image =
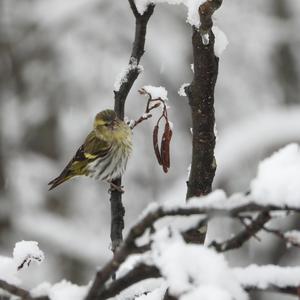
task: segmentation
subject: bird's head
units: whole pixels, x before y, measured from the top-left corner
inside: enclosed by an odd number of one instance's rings
[[[94,122],[94,129],[96,134],[99,138],[104,139],[108,141],[111,141],[119,138],[123,131],[123,127],[126,126],[124,122],[117,117],[116,113],[112,110],[107,109],[109,110],[100,111],[96,116]]]

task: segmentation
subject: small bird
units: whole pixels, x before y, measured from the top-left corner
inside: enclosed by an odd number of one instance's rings
[[[125,122],[118,118],[114,111],[109,109],[99,112],[95,117],[93,129],[89,134],[84,142],[59,176],[47,184],[50,185],[49,191],[53,189],[62,183],[76,176],[87,176],[95,179],[109,182],[113,188],[122,191],[122,188],[116,185],[112,184],[112,180],[118,178],[124,173],[128,159],[132,151],[132,136],[130,127]]]

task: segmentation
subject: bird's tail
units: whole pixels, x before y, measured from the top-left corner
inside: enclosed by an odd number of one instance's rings
[[[60,175],[56,178],[49,182],[48,185],[50,185],[49,191],[55,188],[59,185],[66,181],[72,177],[73,177],[72,175],[66,176],[64,175],[66,174],[62,174]]]

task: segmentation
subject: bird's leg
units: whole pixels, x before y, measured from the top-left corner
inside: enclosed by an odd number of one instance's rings
[[[112,181],[108,180],[107,181],[111,186],[109,190],[109,192],[115,191],[119,191],[120,193],[124,193],[123,186],[119,186],[113,183]]]

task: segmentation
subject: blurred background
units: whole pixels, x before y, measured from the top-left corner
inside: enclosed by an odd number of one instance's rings
[[[15,243],[20,240],[37,240],[46,255],[46,262],[27,278],[30,287],[44,280],[55,282],[65,278],[79,284],[86,284],[94,274],[96,267],[103,265],[111,255],[109,248],[110,212],[108,185],[85,178],[75,179],[48,193],[47,183],[59,173],[84,140],[92,125],[94,115],[100,110],[113,107],[113,88],[116,77],[126,66],[130,55],[134,32],[134,18],[126,1],[92,0],[0,0],[0,251],[0,255],[10,255]],[[215,24],[226,33],[230,44],[220,58],[220,68],[216,91],[217,148],[216,157],[218,166],[214,188],[222,188],[229,194],[247,191],[251,180],[255,176],[258,162],[287,143],[300,141],[300,18],[300,0],[226,0],[215,16]],[[146,52],[141,62],[145,70],[134,85],[127,101],[126,114],[130,119],[135,119],[143,113],[146,99],[136,92],[145,84],[166,86],[169,93],[170,116],[174,126],[170,172],[166,176],[155,161],[152,145],[152,130],[155,119],[145,122],[134,130],[134,150],[124,181],[125,185],[124,204],[126,208],[126,227],[132,223],[149,202],[169,200],[175,198],[184,201],[187,175],[191,152],[190,113],[186,98],[179,96],[177,92],[182,84],[191,81],[193,75],[191,69],[191,27],[185,22],[186,12],[183,6],[158,5],[149,23],[146,41]],[[242,251],[235,251],[227,255],[231,265],[246,265],[250,263],[299,264],[299,254],[292,249],[286,249],[278,240],[263,236],[264,244],[255,240],[243,247]],[[235,223],[219,220],[211,225],[210,237],[224,238],[239,227]],[[300,227],[299,220],[292,218],[277,221],[277,225]]]

